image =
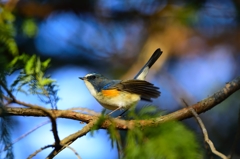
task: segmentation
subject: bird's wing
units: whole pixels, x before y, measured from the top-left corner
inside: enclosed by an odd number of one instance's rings
[[[156,98],[160,96],[160,92],[158,87],[156,87],[152,84],[146,81],[142,80],[137,80],[133,79],[133,80],[122,81],[117,83],[116,84],[111,86],[107,88],[108,90],[113,89],[117,89],[119,91],[123,91],[131,93],[140,95],[143,101],[144,100],[151,101],[151,98]]]
[[[157,60],[161,55],[162,53],[162,51],[158,48],[153,54],[148,61],[143,67],[137,74],[134,78],[134,79],[145,80],[146,76],[147,76],[149,70],[152,66]]]

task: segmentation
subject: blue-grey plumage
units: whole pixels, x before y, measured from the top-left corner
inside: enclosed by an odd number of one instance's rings
[[[80,77],[80,79],[84,80],[85,84],[89,90],[90,92],[100,104],[104,107],[108,109],[113,110],[120,108],[125,108],[130,107],[134,105],[140,100],[140,96],[136,94],[132,94],[127,92],[111,88],[114,87],[121,83],[121,80],[110,80],[99,74],[93,73],[92,74],[88,74],[84,77]]]
[[[123,81],[119,80],[111,80],[99,74],[94,73],[90,74],[88,74],[84,77],[78,77],[83,80],[84,80],[85,84],[89,90],[90,92],[101,105],[106,108],[112,110],[117,110],[121,108],[128,108],[133,106],[137,104],[140,99],[151,101],[151,98],[156,98],[160,96],[160,92],[158,87],[156,87],[152,84],[144,80],[147,74],[149,69],[156,61],[160,56],[162,53],[160,49],[157,49],[148,61],[135,77],[134,79],[130,80]]]
[[[80,79],[90,82],[93,85],[97,92],[101,91],[103,89],[107,89],[107,88],[112,86],[120,82],[120,80],[111,80],[107,78],[100,74],[94,73],[90,73],[92,74],[88,74],[84,77],[80,77]]]

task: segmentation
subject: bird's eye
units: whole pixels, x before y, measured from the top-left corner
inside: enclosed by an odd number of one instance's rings
[[[96,77],[97,76],[93,75],[88,77],[90,80],[94,80]]]

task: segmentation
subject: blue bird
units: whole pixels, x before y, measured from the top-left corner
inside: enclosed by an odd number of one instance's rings
[[[99,103],[106,109],[113,110],[110,114],[120,109],[128,109],[136,105],[138,101],[143,100],[151,102],[151,98],[159,98],[160,94],[159,88],[153,85],[152,83],[145,81],[147,75],[149,70],[161,55],[162,51],[158,48],[153,54],[148,61],[132,80],[112,80],[105,77],[100,74],[93,73],[89,74],[83,77],[78,77],[83,81],[90,92]]]

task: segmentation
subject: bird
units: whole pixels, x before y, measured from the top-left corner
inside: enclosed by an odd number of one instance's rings
[[[152,98],[158,98],[161,93],[158,88],[151,83],[145,80],[149,70],[162,54],[162,52],[159,47],[152,55],[148,61],[136,75],[133,79],[127,80],[112,80],[107,78],[100,74],[96,73],[89,73],[83,77],[79,77],[79,79],[83,80],[86,86],[92,95],[103,107],[107,109],[112,110],[109,115],[118,110],[123,109],[127,110],[132,107],[136,106],[139,101],[142,100],[150,102],[152,101]]]

